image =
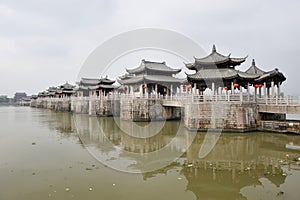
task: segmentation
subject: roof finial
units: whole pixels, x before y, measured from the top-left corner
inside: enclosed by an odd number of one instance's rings
[[[252,66],[255,66],[255,59],[253,59],[252,62]]]
[[[212,52],[216,52],[216,47],[217,46],[213,45]]]

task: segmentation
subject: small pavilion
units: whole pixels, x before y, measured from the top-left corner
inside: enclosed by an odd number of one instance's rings
[[[141,63],[137,68],[131,69],[126,69],[127,73],[119,78],[118,81],[121,85],[126,87],[126,93],[140,92],[142,94],[149,94],[151,93],[156,94],[167,95],[175,93],[175,88],[179,87],[184,80],[174,77],[177,74],[182,70],[180,69],[174,69],[166,65],[166,62],[159,62],[147,61],[143,59]]]
[[[116,86],[112,85],[116,82],[114,80],[110,80],[107,76],[104,78],[81,78],[81,81],[78,83],[79,87],[77,93],[78,96],[93,96],[95,95],[100,96],[98,95],[103,94],[105,95],[114,90]]]
[[[56,96],[61,97],[59,98],[63,97],[67,97],[74,96],[72,95],[76,92],[75,89],[76,86],[74,85],[72,85],[67,82],[64,84],[59,86],[56,91]]]
[[[252,64],[246,71],[247,74],[258,75],[258,77],[252,82],[254,86],[255,90],[255,96],[257,93],[257,88],[259,91],[259,97],[263,96],[262,95],[262,91],[260,90],[264,89],[264,95],[268,97],[281,96],[281,85],[286,79],[286,77],[276,68],[273,70],[267,72],[262,70],[256,66],[255,61],[253,58],[252,63]],[[277,88],[277,93],[275,96],[275,85]]]

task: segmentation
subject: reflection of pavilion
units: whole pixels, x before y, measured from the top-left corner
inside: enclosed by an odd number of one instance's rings
[[[238,134],[222,134],[211,152],[203,159],[199,159],[199,151],[206,135],[202,134],[197,134],[190,147],[182,156],[181,159],[185,160],[185,164],[173,163],[158,170],[150,172],[142,173],[145,180],[162,173],[167,174],[168,170],[176,169],[180,169],[180,174],[184,176],[188,182],[187,189],[193,192],[199,198],[204,198],[225,199],[234,199],[241,198],[240,191],[243,188],[250,185],[261,185],[259,179],[264,177],[277,187],[284,183],[286,177],[282,175],[281,160],[286,160],[286,154],[289,154],[289,158],[299,157],[299,152],[297,152],[285,149],[285,144],[291,141],[296,143],[300,143],[300,138],[296,136],[273,134],[257,134],[253,133],[248,135]],[[152,138],[145,139],[133,137],[122,132],[114,122],[114,118],[98,118],[88,117],[84,115],[77,115],[76,124],[77,132],[84,141],[85,145],[89,145],[96,148],[100,151],[108,154],[116,151],[116,148],[108,148],[107,143],[110,142],[122,149],[118,159],[135,161],[137,163],[133,167],[138,168],[144,166],[138,155],[143,155],[147,156],[147,152],[155,151],[156,146],[150,146],[154,143],[159,144],[157,149],[169,143],[170,139],[174,138],[174,130],[177,122],[170,121],[166,122],[166,126],[163,132]],[[59,125],[58,130],[70,130],[74,128],[71,115],[67,113],[63,116],[59,113],[51,112],[50,119],[46,120],[52,127]],[[189,141],[195,133],[183,129],[185,138],[178,142]],[[169,149],[171,151],[181,151],[184,149],[178,149],[174,146]],[[129,155],[123,152],[134,152],[135,154]],[[104,132],[99,132],[99,126],[101,126]]]

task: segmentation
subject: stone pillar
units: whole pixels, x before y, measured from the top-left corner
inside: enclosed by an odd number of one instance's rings
[[[130,86],[130,94],[132,94],[133,96],[134,91],[133,90],[133,86]]]
[[[140,94],[142,97],[143,93],[143,85],[141,83],[140,87],[139,91],[140,89]]]
[[[212,90],[214,96],[215,94],[215,83],[213,81],[212,86]]]
[[[232,81],[231,84],[231,94],[234,94],[234,85]]]
[[[172,99],[173,93],[173,85],[171,83],[170,90],[170,96]]]
[[[242,86],[240,84],[239,88],[240,100],[242,103],[243,101],[243,97]]]
[[[275,94],[274,81],[272,81],[271,84],[271,96],[272,98],[276,95]]]
[[[250,100],[250,85],[251,84],[247,83],[247,96],[249,102]],[[255,90],[255,98],[256,96],[256,88]]]
[[[267,92],[266,83],[265,81],[263,85],[264,89],[264,95],[266,99],[267,97]]]

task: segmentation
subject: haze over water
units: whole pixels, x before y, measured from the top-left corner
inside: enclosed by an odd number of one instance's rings
[[[300,151],[289,150],[285,148],[285,144],[292,142],[296,145],[300,145],[300,136],[258,132],[242,134],[230,133],[223,133],[210,153],[204,158],[199,158],[199,151],[205,137],[205,133],[190,132],[185,129],[179,129],[179,121],[167,121],[161,132],[150,138],[143,139],[128,135],[121,131],[112,118],[97,118],[84,115],[75,116],[69,113],[62,113],[24,107],[0,107],[0,200],[15,199],[28,199],[32,200],[51,199],[165,199],[299,199],[300,167],[292,160],[300,157]],[[167,150],[171,152],[180,152],[181,157],[160,169],[141,173],[129,173],[110,168],[109,166],[119,162],[129,171],[139,171],[148,167],[141,164],[140,156],[147,159],[148,152],[155,152],[164,147],[174,139],[178,130],[182,131],[184,139],[195,137],[190,147],[186,151],[179,143],[183,140],[178,139],[176,145],[170,146]],[[98,161],[90,154],[91,150],[98,153],[96,157],[105,160],[104,164]],[[122,128],[130,127],[132,122],[119,122]],[[99,125],[103,128],[103,134],[99,130]],[[125,153],[130,151],[135,157]],[[108,144],[112,144],[114,148],[109,148]],[[157,160],[157,164],[163,161]]]

